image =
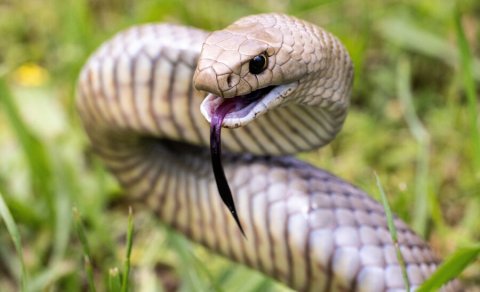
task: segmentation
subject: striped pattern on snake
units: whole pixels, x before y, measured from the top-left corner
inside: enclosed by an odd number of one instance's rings
[[[94,149],[130,195],[141,201],[145,208],[155,211],[162,221],[216,252],[265,273],[299,291],[402,291],[404,284],[382,207],[362,191],[330,174],[286,155],[319,147],[331,141],[343,125],[353,75],[348,55],[336,38],[315,26],[288,16],[269,14],[247,17],[232,28],[212,34],[197,29],[167,24],[152,24],[134,27],[118,34],[99,48],[91,57],[83,69],[79,78],[77,106],[83,123]],[[243,238],[235,222],[219,198],[210,164],[208,151],[209,125],[200,112],[201,102],[206,98],[206,91],[196,89],[193,80],[196,70],[211,70],[213,64],[206,61],[210,46],[219,45],[219,40],[211,39],[226,33],[241,37],[244,32],[239,30],[243,24],[253,22],[262,25],[271,24],[266,31],[285,30],[283,22],[318,36],[319,44],[291,45],[291,50],[319,48],[310,52],[310,60],[316,54],[324,54],[317,60],[322,73],[294,81],[276,73],[275,65],[288,64],[282,61],[282,48],[274,52],[278,62],[270,62],[272,73],[269,80],[277,82],[272,94],[283,95],[283,84],[289,84],[288,93],[295,92],[296,98],[304,97],[300,102],[289,100],[283,105],[262,113],[251,123],[232,119],[223,126],[242,126],[224,132],[223,142],[227,152],[222,159],[247,239]],[[439,262],[427,244],[417,236],[400,219],[395,219],[400,247],[406,262],[408,275],[412,286],[417,287],[435,270]],[[210,97],[210,102],[216,102],[218,96],[228,97],[231,87],[221,89],[217,83],[217,96]],[[235,58],[227,53],[211,53],[213,59]],[[450,282],[444,291],[458,291],[458,282]],[[290,35],[284,34],[282,44],[288,44]],[[235,44],[232,36],[233,44],[224,43],[223,52]],[[249,82],[241,67],[238,74]],[[313,84],[321,87],[321,93],[312,89]],[[315,66],[305,66],[304,74]],[[265,81],[257,79],[256,88]],[[261,36],[256,35],[249,39],[258,40]],[[310,98],[316,94],[321,101]]]

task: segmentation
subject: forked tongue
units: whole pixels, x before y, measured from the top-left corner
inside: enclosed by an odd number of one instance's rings
[[[242,234],[246,237],[238,216],[235,206],[231,191],[228,184],[221,161],[221,127],[225,116],[235,108],[241,105],[242,102],[235,98],[231,98],[223,101],[214,111],[211,118],[210,148],[211,152],[211,158],[213,170],[219,194],[235,220]]]

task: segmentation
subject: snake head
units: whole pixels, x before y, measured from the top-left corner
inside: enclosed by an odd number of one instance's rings
[[[345,107],[352,77],[351,68],[348,55],[341,44],[331,35],[311,24],[292,17],[276,14],[264,14],[242,18],[226,28],[212,33],[206,38],[201,51],[193,79],[196,89],[209,92],[199,108],[211,126],[210,145],[213,170],[220,196],[243,232],[230,189],[221,162],[221,127],[232,128],[245,126],[271,110],[292,103],[302,106],[321,106],[332,112],[341,125],[344,119]],[[318,138],[313,143],[324,144],[333,138],[338,129],[325,134],[312,133]]]
[[[265,14],[243,18],[224,29],[211,33],[204,42],[195,73],[194,79],[195,87],[209,93],[201,105],[201,112],[210,123],[214,113],[224,102],[229,101],[229,111],[225,113],[222,127],[233,128],[244,126],[269,110],[289,101],[292,94],[298,86],[300,79],[308,73],[308,63],[303,58],[304,49],[296,51],[295,41],[291,40],[293,24],[291,28],[277,20],[285,16],[274,14]],[[295,18],[288,18],[289,22],[295,22]]]

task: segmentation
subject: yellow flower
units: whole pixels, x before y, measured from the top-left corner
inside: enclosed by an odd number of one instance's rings
[[[37,64],[33,63],[26,63],[17,68],[13,73],[14,81],[18,84],[22,86],[32,87],[44,85],[48,81],[49,77],[48,71],[44,68]]]

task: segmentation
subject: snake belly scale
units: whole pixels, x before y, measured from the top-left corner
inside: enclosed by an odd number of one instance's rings
[[[210,34],[198,29],[168,24],[150,24],[134,27],[118,34],[104,44],[90,57],[79,77],[77,107],[93,148],[125,189],[128,194],[156,213],[162,221],[216,252],[258,270],[299,291],[400,291],[405,288],[382,206],[362,191],[329,173],[287,156],[298,151],[314,149],[330,142],[342,127],[345,118],[353,75],[352,65],[347,52],[335,37],[314,25],[292,17],[278,14],[246,16],[225,29]],[[244,238],[219,197],[210,165],[208,148],[210,119],[214,108],[229,98],[249,94],[267,86],[273,87],[263,98],[226,115],[223,126],[232,129],[224,131],[222,143],[227,153],[222,157],[225,173],[231,187],[238,213],[248,239]],[[427,244],[417,236],[400,219],[395,219],[399,243],[412,287],[418,286],[435,270],[439,262]],[[259,74],[251,74],[248,70],[248,59],[263,53],[269,59],[265,71]],[[444,291],[457,291],[459,285],[454,281],[444,287]]]

